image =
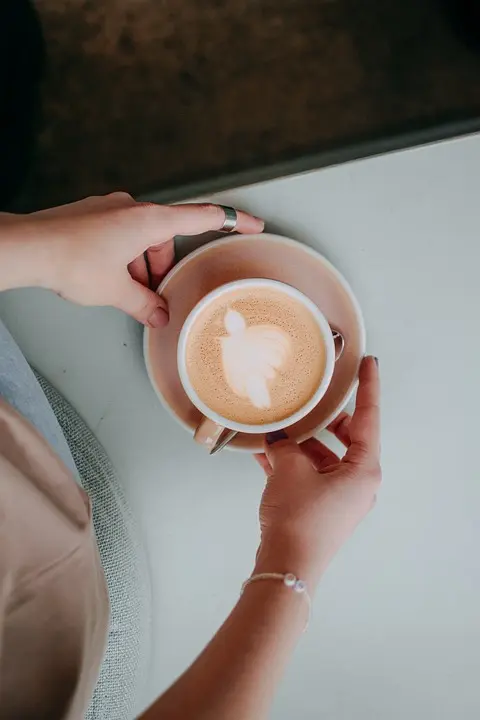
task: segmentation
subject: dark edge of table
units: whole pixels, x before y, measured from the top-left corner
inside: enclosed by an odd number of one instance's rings
[[[141,191],[135,194],[143,200],[164,203],[170,203],[207,195],[235,188],[290,176],[366,158],[435,143],[480,132],[480,116],[476,115],[468,118],[448,120],[427,126],[406,128],[382,137],[367,137],[345,142],[337,146],[259,167],[226,173],[219,176],[177,183],[169,187]]]

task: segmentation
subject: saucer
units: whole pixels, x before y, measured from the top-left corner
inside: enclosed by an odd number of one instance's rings
[[[177,368],[177,342],[184,321],[197,302],[215,288],[232,281],[245,278],[269,278],[289,284],[301,291],[318,306],[332,327],[340,331],[345,339],[344,352],[337,362],[328,390],[317,406],[303,419],[288,429],[289,436],[299,440],[306,439],[327,426],[345,406],[356,388],[359,365],[365,352],[365,328],[359,304],[345,279],[321,254],[298,242],[278,235],[261,234],[257,235],[235,235],[207,243],[180,261],[163,280],[157,291],[168,301],[170,319],[168,325],[161,329],[144,328],[144,355],[149,378],[162,404],[192,436],[203,416],[190,401],[182,387]],[[257,452],[263,450],[263,434],[237,434],[227,448],[233,450]]]

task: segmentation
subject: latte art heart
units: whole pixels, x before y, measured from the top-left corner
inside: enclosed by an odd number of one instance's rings
[[[276,379],[277,371],[287,362],[290,351],[291,342],[287,333],[277,326],[269,324],[247,326],[246,319],[240,312],[230,309],[225,314],[224,323],[228,336],[220,338],[222,349],[222,360],[226,381],[234,393],[240,397],[248,399],[256,408],[262,409],[271,408],[272,402],[268,384]]]

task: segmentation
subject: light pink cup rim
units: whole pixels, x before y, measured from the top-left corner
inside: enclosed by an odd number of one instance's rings
[[[315,303],[303,293],[292,286],[280,281],[263,278],[247,278],[237,280],[221,285],[205,295],[192,309],[184,321],[178,340],[177,351],[177,367],[181,383],[185,392],[193,404],[199,409],[203,416],[211,420],[220,426],[243,433],[254,434],[264,434],[286,428],[300,421],[313,410],[326,393],[333,375],[335,363],[335,355],[334,344],[331,329],[324,315]],[[257,425],[237,422],[229,419],[212,410],[198,395],[191,383],[186,367],[185,357],[188,338],[195,321],[203,310],[218,298],[232,290],[246,288],[266,288],[276,289],[300,302],[309,311],[320,330],[325,346],[325,370],[318,388],[308,401],[298,411],[279,421]]]
[[[207,242],[185,256],[175,265],[163,279],[157,289],[157,293],[161,295],[165,287],[177,273],[181,272],[183,268],[201,254],[209,251],[212,246],[220,246],[233,244],[243,240],[253,240],[258,239],[301,249],[314,260],[324,265],[335,278],[348,296],[354,310],[360,335],[361,355],[365,355],[366,347],[366,332],[363,314],[358,301],[349,283],[336,267],[319,251],[300,241],[284,236],[272,233],[262,233],[255,235],[231,235]],[[191,436],[195,434],[195,427],[179,417],[164,397],[156,383],[150,359],[149,342],[150,328],[145,327],[143,337],[143,353],[147,374],[156,396],[162,406],[175,422]],[[348,404],[358,386],[358,378],[354,377],[342,400],[331,414],[315,429],[297,438],[298,443],[310,437],[333,421]],[[258,452],[257,447],[236,446],[231,443],[225,447],[227,451],[242,453]]]

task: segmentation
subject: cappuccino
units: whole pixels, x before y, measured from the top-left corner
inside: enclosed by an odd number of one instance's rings
[[[190,329],[185,348],[185,366],[191,385],[202,402],[217,414],[233,422],[251,425],[261,425],[279,422],[293,415],[310,401],[321,384],[326,365],[326,346],[321,330],[314,316],[302,302],[278,289],[259,285],[233,289],[212,300],[198,315]]]

